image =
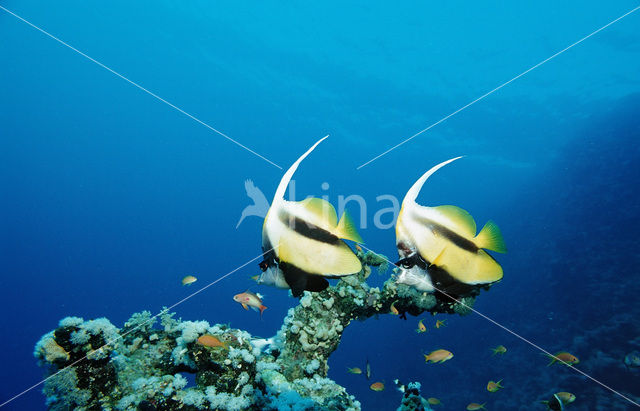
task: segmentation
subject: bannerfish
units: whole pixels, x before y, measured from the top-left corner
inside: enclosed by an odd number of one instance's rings
[[[362,270],[362,264],[352,250],[343,240],[363,242],[347,212],[338,220],[334,207],[326,200],[312,197],[301,201],[289,201],[284,199],[284,193],[298,166],[327,136],[317,142],[299,158],[286,172],[279,183],[272,202],[264,221],[262,235],[263,261],[259,264],[262,271],[259,283],[271,285],[281,288],[290,288],[294,297],[300,297],[305,290],[314,292],[321,291],[328,287],[328,282],[325,277],[332,278],[355,274]]]
[[[258,294],[248,291],[244,291],[246,292],[238,294],[233,297],[234,301],[239,302],[246,311],[250,307],[255,310],[260,312],[261,317],[263,312],[267,307],[262,304],[262,295]]]
[[[493,283],[503,278],[503,269],[492,256],[487,253],[485,249],[503,253],[507,251],[501,232],[493,221],[488,221],[480,232],[476,235],[476,224],[472,216],[466,211],[456,206],[448,205],[430,207],[417,204],[416,199],[423,185],[437,170],[462,157],[456,157],[434,166],[415,182],[403,199],[402,206],[396,222],[396,243],[400,259],[396,264],[401,269],[396,282],[412,286],[420,291],[432,292],[436,289],[461,295],[474,287]]]
[[[196,277],[191,275],[186,275],[181,281],[182,285],[189,285],[197,281],[197,279]]]

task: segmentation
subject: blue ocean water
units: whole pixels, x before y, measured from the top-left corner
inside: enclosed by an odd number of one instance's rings
[[[353,202],[347,206],[358,222],[363,215],[367,226],[360,230],[368,247],[396,259],[394,229],[374,227],[374,214],[391,204],[378,196],[401,197],[416,179],[431,166],[457,155],[467,156],[430,178],[418,201],[426,205],[455,204],[468,210],[480,224],[493,218],[502,229],[510,252],[497,256],[505,271],[504,280],[479,297],[474,309],[550,352],[569,350],[581,359],[580,369],[624,395],[640,400],[640,372],[624,368],[624,354],[640,348],[639,214],[640,148],[640,11],[635,12],[361,169],[357,167],[629,11],[638,2],[544,1],[533,3],[408,2],[399,6],[385,2],[323,3],[152,2],[2,1],[1,5],[285,168],[321,136],[331,135],[297,170],[296,198],[325,195],[335,204],[340,196],[359,195],[367,202],[366,214]],[[262,219],[250,216],[236,229],[241,212],[249,203],[243,184],[249,178],[271,199],[283,171],[210,130],[0,9],[0,88],[1,282],[0,403],[38,383],[43,375],[32,355],[34,343],[66,316],[106,317],[120,327],[133,312],[148,310],[156,313],[260,254]],[[538,402],[556,391],[572,391],[577,397],[572,409],[633,409],[629,402],[565,367],[549,367],[539,351],[480,315],[448,316],[445,328],[433,330],[434,318],[422,316],[431,329],[425,334],[414,333],[419,318],[381,317],[351,324],[330,361],[330,376],[369,409],[396,409],[402,395],[393,388],[392,379],[422,382],[424,395],[439,397],[447,409],[463,409],[470,401],[487,402],[487,409],[544,409]],[[274,335],[295,300],[280,290],[254,285],[257,264],[252,264],[174,308],[181,318],[230,324],[261,336]],[[249,287],[266,295],[264,317],[243,310],[231,298]],[[6,409],[45,409],[44,398],[38,386],[7,405]],[[375,381],[386,381],[386,391],[373,393],[364,377],[345,373],[347,367],[362,366],[368,357]],[[425,364],[421,354],[437,348],[451,349],[455,359],[440,365]],[[505,390],[488,394],[486,381],[504,379]],[[195,274],[200,280],[188,289],[179,284],[185,274]],[[490,346],[507,345],[508,355],[491,358]],[[375,286],[387,279],[389,272],[369,278]]]

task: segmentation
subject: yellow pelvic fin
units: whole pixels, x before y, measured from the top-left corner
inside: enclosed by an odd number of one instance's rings
[[[242,303],[242,307],[246,310],[248,310],[249,309],[247,305],[248,304]]]
[[[475,242],[478,247],[494,251],[501,253],[506,253],[507,251],[505,243],[502,235],[496,223],[491,220],[489,220],[480,232],[475,238]]]
[[[465,210],[459,207],[452,205],[443,205],[434,207],[439,212],[453,223],[455,227],[462,231],[460,234],[468,235],[470,237],[475,237],[477,228],[476,223],[471,215]]]
[[[353,221],[347,211],[344,211],[337,226],[337,230],[336,234],[341,238],[353,241],[358,243],[362,243],[363,241],[361,237],[357,231],[356,227]]]
[[[305,209],[313,214],[323,222],[326,222],[330,227],[334,227],[338,224],[337,219],[337,214],[332,204],[327,201],[323,199],[313,197],[309,197],[301,201],[301,203]]]
[[[438,255],[431,263],[431,265],[438,266],[442,267],[442,263],[444,260],[443,256],[446,249],[447,248],[443,248],[441,252]]]

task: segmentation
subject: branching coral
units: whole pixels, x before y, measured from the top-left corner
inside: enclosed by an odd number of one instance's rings
[[[358,274],[342,278],[336,285],[318,293],[305,292],[298,305],[290,310],[278,334],[270,340],[253,339],[249,333],[220,324],[212,325],[205,321],[180,321],[165,309],[161,316],[161,328],[154,328],[155,319],[149,312],[135,313],[120,331],[105,318],[87,321],[77,317],[69,317],[61,321],[57,329],[45,335],[36,345],[35,355],[53,378],[46,380],[44,389],[48,406],[53,409],[66,409],[75,407],[117,409],[195,410],[200,409],[278,409],[305,410],[309,409],[356,410],[361,406],[344,388],[327,378],[329,356],[339,345],[342,333],[353,319],[362,320],[389,312],[392,304],[403,315],[417,315],[426,311],[466,314],[477,293],[464,296],[463,305],[442,295],[422,293],[404,284],[397,284],[393,276],[386,281],[381,289],[371,287],[365,282],[373,267],[385,266],[387,259],[374,253],[358,251],[365,268]],[[197,340],[204,335],[220,343],[203,345]],[[195,375],[195,386],[189,387],[183,374]],[[410,402],[422,405],[422,400],[406,398]]]

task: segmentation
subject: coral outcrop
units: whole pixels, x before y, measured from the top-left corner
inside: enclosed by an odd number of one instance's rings
[[[393,276],[386,281],[381,289],[368,286],[366,279],[374,266],[386,270],[387,259],[373,253],[358,251],[364,266],[362,273],[342,278],[337,284],[319,293],[305,292],[298,305],[290,310],[276,336],[268,340],[253,338],[248,332],[219,324],[210,325],[207,321],[181,321],[165,310],[157,317],[148,312],[136,313],[119,330],[105,318],[86,321],[76,317],[64,318],[54,331],[45,334],[36,346],[34,354],[49,376],[43,387],[49,409],[176,410],[219,409],[224,410],[308,410],[320,408],[330,410],[360,410],[360,403],[342,387],[327,378],[327,361],[331,353],[338,348],[343,331],[351,321],[389,313],[391,304],[403,315],[417,315],[426,311],[433,312],[467,314],[475,295],[461,297],[461,304],[442,295],[421,293],[406,285],[396,283]],[[410,384],[407,391],[416,395],[403,401],[421,405],[417,386]],[[203,335],[215,344],[201,344]]]

